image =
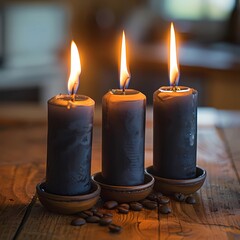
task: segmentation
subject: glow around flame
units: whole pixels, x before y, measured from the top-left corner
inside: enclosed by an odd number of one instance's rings
[[[121,55],[120,72],[120,85],[121,89],[125,90],[125,89],[128,85],[130,79],[130,75],[127,68],[126,51],[126,47],[125,34],[123,30],[122,38]]]
[[[68,83],[68,92],[70,95],[75,94],[76,94],[78,88],[79,82],[79,76],[81,72],[80,56],[78,50],[78,49],[74,41],[72,41],[71,44],[71,69],[69,78]]]
[[[173,23],[171,23],[170,38],[170,52],[169,71],[170,85],[173,86],[177,86],[178,84],[179,76],[179,72],[177,59],[176,44],[175,33]]]

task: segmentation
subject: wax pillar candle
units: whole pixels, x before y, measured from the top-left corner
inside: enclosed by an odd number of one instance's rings
[[[46,184],[46,191],[50,193],[61,195],[77,195],[86,193],[90,190],[91,184],[91,179],[90,175],[91,163],[92,136],[94,101],[89,97],[75,94],[78,86],[78,79],[80,72],[80,61],[76,45],[72,42],[71,67],[71,72],[68,87],[69,94],[61,94],[51,98],[48,102],[48,126],[47,159]]]
[[[197,91],[187,87],[177,86],[179,75],[176,52],[176,47],[174,29],[172,23],[171,27],[170,48],[170,80],[171,86],[167,87],[162,87],[154,93],[153,100],[153,129],[154,127],[153,136],[153,169],[155,174],[161,177],[175,179],[185,179],[194,178],[196,174],[196,158],[197,136]]]
[[[102,106],[102,174],[106,182],[113,185],[135,185],[142,184],[144,180],[144,154],[145,132],[145,112],[146,96],[135,90],[128,90],[125,90],[125,94],[123,94],[122,90],[111,90],[103,97]]]
[[[130,75],[127,68],[126,59],[126,52],[125,35],[123,31],[122,41],[121,56],[120,79],[120,85],[121,89],[112,90],[105,94],[102,101],[102,175],[106,183],[113,185],[117,185],[130,186],[142,184],[144,181],[144,160],[145,126],[145,119],[146,97],[138,91],[130,89],[126,89],[130,78]]]
[[[195,177],[196,171],[196,155],[197,133],[197,92],[196,90],[180,86],[178,91],[168,91],[170,87],[162,87],[154,93],[153,103],[154,105],[153,119],[154,125],[153,124],[154,130],[153,132],[154,138],[153,167],[155,173],[161,177],[177,179],[186,179]]]
[[[94,109],[94,102],[91,98],[81,95],[75,95],[75,101],[72,101],[70,95],[58,95],[48,101],[48,133],[47,156],[46,190],[51,193],[63,195],[75,195],[85,193],[90,190],[91,149],[92,143],[93,111]]]

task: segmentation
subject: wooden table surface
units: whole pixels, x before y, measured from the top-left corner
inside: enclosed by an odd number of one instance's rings
[[[32,105],[7,105],[0,105],[0,239],[35,239],[91,239],[149,239],[240,239],[240,112],[222,111],[211,109],[199,109],[198,146],[198,165],[207,170],[207,178],[202,188],[194,195],[197,201],[195,205],[181,203],[171,200],[170,205],[173,212],[167,215],[159,214],[157,210],[144,210],[140,212],[130,212],[126,215],[115,213],[115,210],[107,210],[114,213],[113,222],[124,227],[120,234],[111,234],[106,227],[102,227],[96,224],[89,224],[79,227],[69,225],[74,216],[59,215],[46,211],[35,196],[35,185],[45,177],[46,157],[46,138],[47,130],[45,109]],[[101,141],[100,108],[97,108],[95,120],[92,163],[92,173],[100,171],[101,167]],[[152,111],[148,109],[147,116],[145,166],[152,165]]]

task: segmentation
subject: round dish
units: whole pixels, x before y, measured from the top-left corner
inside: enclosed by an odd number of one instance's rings
[[[92,177],[93,181],[94,181],[101,186],[101,197],[105,200],[114,200],[120,203],[138,201],[143,199],[147,197],[151,192],[153,188],[154,183],[154,179],[151,175],[146,172],[145,173],[145,177],[144,182],[142,185],[130,186],[120,186],[112,185],[105,183],[103,178],[101,172],[97,172],[99,173],[95,173]]]
[[[89,193],[81,195],[70,196],[58,195],[49,193],[45,191],[45,182],[44,182],[37,184],[36,189],[37,194],[40,201],[43,206],[50,211],[57,213],[66,214],[73,214],[90,208],[95,205],[99,198],[100,192],[100,187],[96,182],[92,181],[91,182],[91,188]]]
[[[191,179],[170,179],[164,178],[157,176],[156,175],[153,170],[153,166],[150,166],[145,170],[149,173],[155,178],[154,190],[158,192],[161,192],[168,195],[171,195],[175,193],[182,193],[187,195],[195,192],[200,189],[204,182],[207,174],[205,169],[198,167],[196,169],[196,177]]]

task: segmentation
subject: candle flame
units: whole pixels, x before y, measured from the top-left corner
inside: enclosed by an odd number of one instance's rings
[[[81,72],[80,56],[78,50],[78,49],[74,41],[72,41],[71,44],[71,69],[69,78],[68,83],[68,93],[71,95],[76,94],[78,88],[79,82],[79,76]]]
[[[120,73],[120,87],[124,92],[125,88],[127,88],[130,78],[130,75],[127,68],[126,51],[126,47],[125,34],[123,30],[122,38],[121,55]]]
[[[176,44],[175,33],[173,23],[171,23],[170,38],[170,61],[169,65],[170,65],[169,69],[170,85],[173,86],[177,86],[178,84],[179,76],[179,72],[177,58]]]

